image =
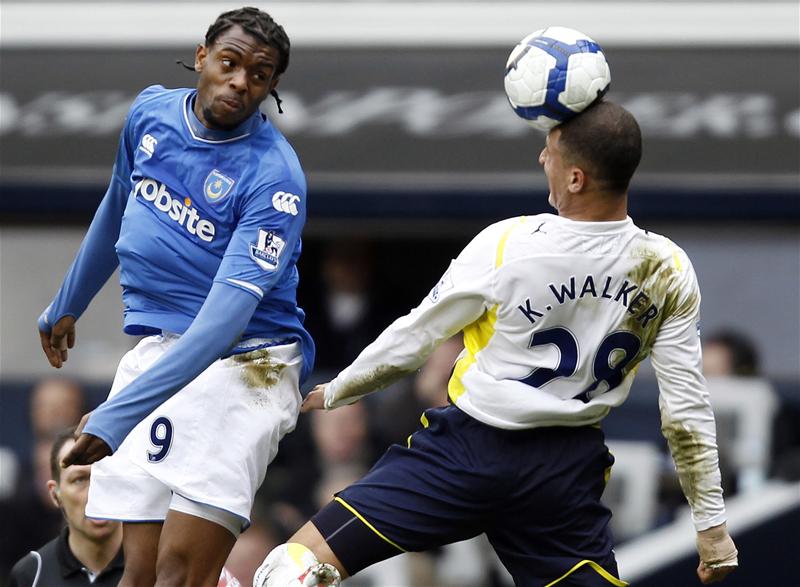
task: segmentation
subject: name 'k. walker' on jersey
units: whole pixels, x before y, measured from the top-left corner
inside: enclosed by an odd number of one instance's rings
[[[449,401],[474,418],[497,428],[520,429],[547,426],[579,426],[595,424],[626,399],[639,363],[649,355],[659,381],[662,423],[685,488],[703,477],[701,490],[688,493],[696,522],[705,528],[725,520],[717,464],[714,423],[700,366],[699,314],[700,294],[693,268],[686,254],[668,239],[636,227],[630,219],[611,222],[578,222],[550,214],[504,220],[485,229],[462,252],[420,305],[387,328],[356,360],[326,387],[326,408],[345,404],[417,368],[436,345],[463,329],[465,348],[457,361],[448,386]]]
[[[295,153],[283,136],[259,111],[231,131],[210,130],[201,124],[191,109],[195,91],[188,89],[169,90],[153,85],[142,92],[131,107],[122,135],[113,175],[125,190],[127,198],[116,248],[119,259],[125,309],[125,332],[129,334],[182,333],[188,328],[206,298],[213,281],[222,282],[247,291],[261,300],[242,338],[298,339],[302,344],[307,366],[313,364],[313,344],[302,325],[304,314],[296,305],[297,263],[301,248],[300,235],[306,216],[306,181]]]

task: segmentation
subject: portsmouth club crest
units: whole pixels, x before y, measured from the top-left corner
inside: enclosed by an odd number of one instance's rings
[[[204,188],[204,192],[206,200],[213,203],[218,201],[225,197],[231,190],[235,182],[234,180],[226,176],[215,169],[210,172],[205,181]]]

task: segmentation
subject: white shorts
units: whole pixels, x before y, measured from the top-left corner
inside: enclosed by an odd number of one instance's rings
[[[155,410],[134,428],[115,453],[93,465],[86,513],[88,517],[129,521],[164,521],[174,492],[191,501],[224,510],[242,518],[243,525],[248,525],[255,493],[265,477],[267,466],[276,455],[280,439],[294,429],[300,407],[299,378],[303,359],[297,342],[286,345],[273,346],[216,361],[194,380]],[[179,338],[175,335],[146,337],[122,358],[108,398],[113,396],[151,366]]]

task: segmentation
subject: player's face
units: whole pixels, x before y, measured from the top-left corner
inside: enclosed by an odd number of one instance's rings
[[[80,534],[94,542],[106,539],[112,535],[119,527],[119,523],[106,520],[93,520],[85,516],[85,510],[88,498],[88,492],[91,473],[91,466],[83,466],[73,465],[62,470],[59,482],[51,481],[59,506],[63,512],[71,531]],[[74,444],[74,441],[67,441],[59,452],[59,459],[63,458]]]
[[[539,162],[543,167],[548,182],[549,192],[548,203],[557,210],[563,205],[565,197],[568,193],[568,189],[571,166],[566,164],[559,146],[560,129],[556,128],[549,132],[546,138],[545,145],[539,156]]]
[[[197,88],[198,94],[194,109],[195,113],[204,125],[213,129],[229,129],[234,128],[254,113],[278,83],[279,76],[276,72],[280,61],[279,50],[264,44],[237,25],[223,32],[210,47],[199,46],[196,53],[195,69],[200,72]]]

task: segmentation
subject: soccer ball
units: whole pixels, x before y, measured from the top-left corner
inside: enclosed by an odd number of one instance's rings
[[[524,38],[512,51],[507,62],[504,81],[505,90],[511,105],[516,114],[538,129],[546,131],[578,114],[606,93],[610,84],[610,70],[600,46],[590,38],[578,31],[563,27],[550,27],[533,32]]]

